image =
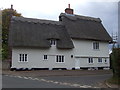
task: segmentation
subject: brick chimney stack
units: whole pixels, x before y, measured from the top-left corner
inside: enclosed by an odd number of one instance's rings
[[[13,10],[13,5],[11,3],[11,10]]]
[[[70,8],[70,4],[68,4],[68,8],[65,9],[65,13],[70,14],[74,14],[73,11],[74,10]]]

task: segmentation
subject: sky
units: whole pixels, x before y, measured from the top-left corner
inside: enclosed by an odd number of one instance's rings
[[[72,9],[74,9],[74,14],[80,15],[93,17],[98,18],[100,18],[102,21],[102,23],[110,35],[118,33],[118,1],[120,0],[0,0],[0,9],[10,8],[11,4],[13,4],[13,8],[18,11],[17,12],[22,14],[22,16],[30,18],[46,19],[50,20],[54,20],[58,21],[60,13],[64,13],[65,8],[67,8],[69,3]]]
[[[120,24],[118,26],[118,43],[120,47]],[[118,16],[119,14],[118,19],[118,23],[120,23],[120,2],[119,1],[118,10]]]

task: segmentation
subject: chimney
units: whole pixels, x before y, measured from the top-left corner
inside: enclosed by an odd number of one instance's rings
[[[11,10],[13,10],[13,5],[11,3]]]
[[[70,8],[70,4],[68,4],[68,8],[65,9],[65,13],[69,14],[73,14],[73,9]]]

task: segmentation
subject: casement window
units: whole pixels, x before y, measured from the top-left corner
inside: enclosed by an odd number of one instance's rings
[[[56,61],[57,63],[61,63],[66,62],[64,60],[64,56],[62,55],[57,55],[56,57]]]
[[[93,58],[88,58],[88,63],[91,64],[93,63]]]
[[[56,40],[55,39],[51,39],[50,42],[51,46],[55,46],[56,44]]]
[[[102,63],[102,58],[98,58],[98,63]]]
[[[19,62],[28,62],[28,55],[26,54],[19,54]]]
[[[44,55],[43,58],[43,60],[48,60],[48,55]]]
[[[98,50],[99,50],[99,42],[93,42],[93,49]]]

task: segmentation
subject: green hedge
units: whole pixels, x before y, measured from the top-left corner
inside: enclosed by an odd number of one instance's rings
[[[117,79],[120,80],[120,48],[114,48],[112,53],[111,56],[112,65],[113,73],[113,77],[119,78]],[[118,81],[119,82],[120,84],[120,81]]]

